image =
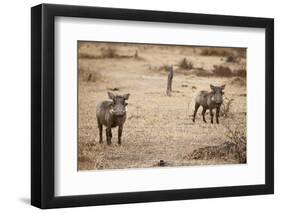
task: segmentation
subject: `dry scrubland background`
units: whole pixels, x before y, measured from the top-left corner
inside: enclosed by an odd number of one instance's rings
[[[144,168],[162,166],[178,166],[241,163],[246,163],[246,49],[240,48],[227,48],[179,46],[130,44],[87,42],[79,42],[78,43],[78,62],[79,82],[78,103],[79,107],[78,152],[78,170],[126,168]],[[117,143],[117,128],[113,129],[112,146],[98,143],[98,129],[96,121],[95,108],[98,102],[108,99],[107,90],[119,94],[130,93],[127,117],[124,127],[121,147]],[[191,118],[194,108],[194,97],[201,89],[210,91],[209,84],[219,85],[226,84],[224,103],[221,111],[220,124],[210,124],[210,117],[208,111],[206,115],[207,125],[202,120],[201,113],[202,107],[198,110],[196,122],[192,122]],[[174,64],[173,92],[171,96],[166,96],[167,73],[169,64]]]

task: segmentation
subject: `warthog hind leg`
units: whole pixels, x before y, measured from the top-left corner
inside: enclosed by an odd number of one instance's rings
[[[205,118],[205,114],[207,109],[204,107],[202,111],[202,114],[203,120],[206,124],[207,122]]]
[[[195,108],[192,121],[195,122],[195,120],[196,114],[200,105],[196,103],[195,106]]]

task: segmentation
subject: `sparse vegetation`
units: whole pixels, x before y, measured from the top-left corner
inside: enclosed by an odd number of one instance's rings
[[[209,48],[204,48],[202,49],[200,54],[203,56],[214,56],[227,57],[229,61],[230,62],[235,60],[239,60],[239,58],[246,58],[246,53],[245,48],[236,48],[235,50],[231,48],[217,48],[211,47]]]
[[[100,72],[98,72],[90,67],[84,68],[86,67],[80,67],[79,70],[79,80],[85,81],[88,82],[96,82],[101,80],[102,78],[102,76]]]
[[[182,69],[189,70],[194,68],[193,64],[190,60],[189,62],[186,58],[183,58],[179,63],[179,67]]]
[[[190,153],[186,156],[187,159],[196,160],[205,160],[220,159],[229,162],[236,163],[234,162],[242,163],[246,163],[246,136],[245,131],[238,128],[234,130],[228,127],[226,127],[228,130],[227,136],[229,140],[219,145],[211,146],[207,146],[202,148],[196,149]]]
[[[242,77],[245,78],[247,74],[246,71],[246,69],[237,69],[239,70],[235,70],[236,76]]]
[[[225,48],[203,48],[201,51],[201,55],[204,56],[220,56],[224,57],[231,56],[233,53],[234,52]]]
[[[228,57],[227,55],[226,62],[231,63],[237,63],[238,61],[238,57],[237,57],[233,55],[229,55]]]
[[[197,76],[202,77],[208,77],[213,76],[213,73],[209,71],[203,69],[203,68],[199,68],[195,70],[196,77]]]
[[[88,59],[96,58],[97,56],[94,55],[90,53],[86,52],[79,52],[79,58]]]
[[[226,66],[218,65],[220,66],[214,65],[213,73],[215,76],[224,77],[232,77],[233,75],[233,74],[230,68]]]
[[[235,157],[238,161],[240,163],[246,163],[247,156],[246,149],[246,128],[243,124],[243,126],[236,126],[235,128],[231,128],[230,125],[225,125],[228,131],[227,136],[229,139],[231,144],[232,142],[235,146]]]
[[[220,115],[224,117],[228,117],[229,115],[231,106],[234,100],[235,99],[230,99],[226,97],[225,96],[224,101],[221,107]]]
[[[158,67],[158,71],[163,71],[168,72],[170,68],[170,65],[166,64],[164,64]]]
[[[113,58],[124,59],[129,58],[142,59],[144,58],[139,57],[138,51],[134,51],[136,52],[132,55],[123,55],[119,54],[115,47],[103,47],[99,49],[100,54],[95,53],[97,52],[92,52],[88,51],[82,52],[80,50],[79,54],[79,58],[82,59],[102,59]]]
[[[108,47],[106,48],[102,48],[101,50],[101,54],[102,58],[118,58],[119,56],[119,54],[118,54],[116,49],[112,47]]]
[[[231,85],[242,86],[246,86],[246,82],[245,79],[244,79],[240,77],[236,77],[231,81]]]

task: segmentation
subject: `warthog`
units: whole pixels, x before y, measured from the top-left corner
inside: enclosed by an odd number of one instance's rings
[[[221,105],[223,102],[223,94],[224,94],[223,90],[225,89],[225,85],[218,87],[220,86],[216,86],[210,85],[210,87],[212,91],[211,92],[205,91],[200,91],[197,95],[195,99],[195,108],[192,121],[195,122],[195,119],[198,108],[201,106],[203,107],[202,113],[203,121],[206,122],[205,115],[206,110],[209,109],[211,118],[211,123],[213,123],[213,115],[214,117],[213,110],[215,107],[216,111],[216,122],[219,123],[219,114]]]
[[[120,95],[114,95],[113,93],[109,92],[108,93],[109,99],[113,100],[111,101],[103,101],[97,105],[96,110],[96,114],[99,131],[100,140],[99,141],[101,144],[103,141],[102,137],[103,129],[103,124],[106,128],[106,140],[108,145],[112,144],[111,143],[112,133],[111,128],[117,127],[118,125],[118,144],[121,145],[121,139],[124,122],[126,121],[126,107],[128,103],[124,102],[129,98],[130,94]]]

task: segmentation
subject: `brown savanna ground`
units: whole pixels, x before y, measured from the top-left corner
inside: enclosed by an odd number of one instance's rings
[[[78,170],[137,168],[145,168],[158,166],[159,161],[163,160],[167,166],[210,165],[216,164],[239,163],[234,159],[192,159],[188,157],[191,152],[202,147],[220,145],[229,140],[229,128],[234,129],[239,127],[242,131],[246,131],[246,78],[237,76],[225,77],[213,75],[214,65],[227,67],[234,73],[246,68],[245,49],[189,47],[185,46],[148,45],[85,42],[78,42],[78,69],[79,73],[78,114],[79,118],[78,141]],[[127,109],[127,119],[124,126],[121,147],[117,143],[117,128],[113,129],[112,146],[107,146],[105,139],[105,127],[104,131],[104,143],[100,144],[95,112],[97,103],[104,100],[108,100],[107,91],[111,91],[116,94],[130,93]],[[207,123],[202,122],[201,107],[198,111],[196,122],[192,122],[191,118],[194,108],[194,96],[201,90],[210,90],[209,84],[218,85],[226,84],[225,95],[228,99],[233,99],[226,116],[220,116],[220,124],[210,124],[210,117],[208,112],[206,115]],[[167,79],[166,65],[174,64],[173,92],[170,97],[166,95]],[[184,58],[191,63],[191,67],[185,69],[178,65]],[[232,61],[228,55],[233,55],[236,60]],[[208,50],[221,51],[218,53]]]

